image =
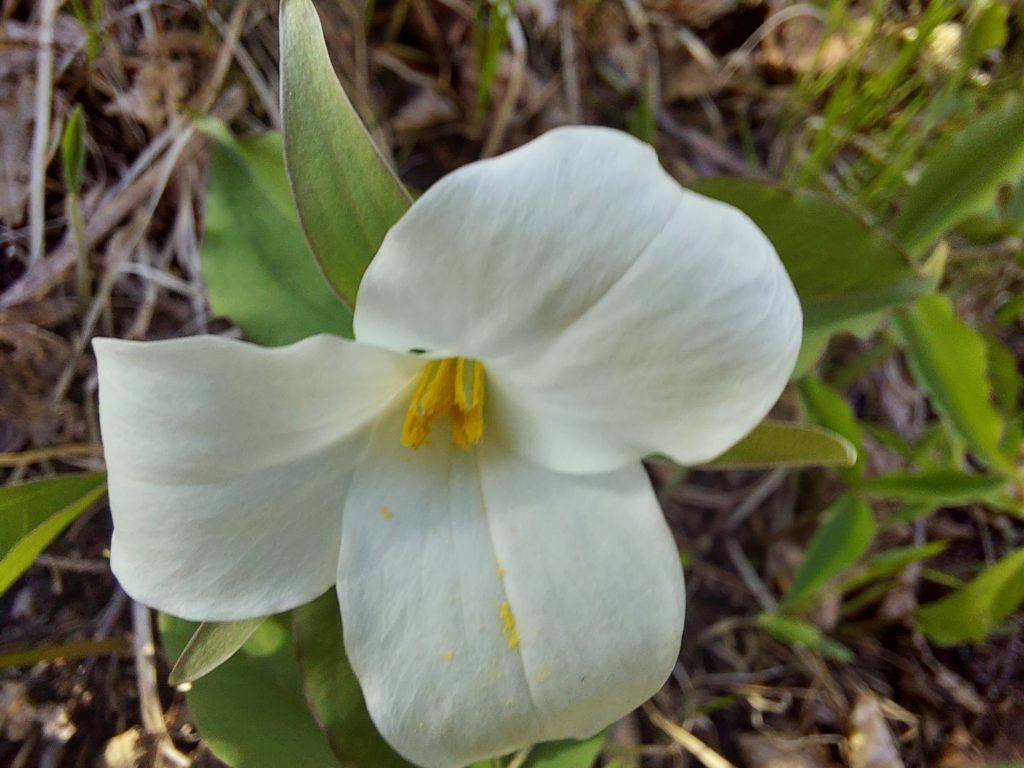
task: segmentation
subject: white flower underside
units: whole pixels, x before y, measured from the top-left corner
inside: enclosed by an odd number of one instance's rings
[[[114,520],[112,567],[129,595],[170,613],[196,620],[225,620],[266,615],[300,605],[336,585],[344,621],[345,647],[377,728],[402,755],[427,768],[452,768],[544,740],[588,736],[631,710],[659,688],[675,664],[683,628],[684,594],[679,556],[639,460],[656,452],[688,465],[715,457],[761,421],[785,385],[800,346],[801,314],[795,292],[771,245],[742,212],[681,189],[660,167],[652,149],[623,134],[600,128],[566,128],[551,132],[514,152],[462,168],[430,188],[392,229],[363,279],[355,315],[356,342],[322,335],[273,351],[212,336],[146,344],[97,339],[101,415]],[[447,417],[434,420],[425,444],[415,449],[403,445],[403,423],[421,371],[430,360],[457,356],[482,363],[487,375],[482,439],[453,441]]]

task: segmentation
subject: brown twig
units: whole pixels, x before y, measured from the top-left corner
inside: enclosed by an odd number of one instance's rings
[[[29,263],[37,263],[43,259],[45,224],[45,192],[46,170],[50,146],[54,48],[54,23],[62,0],[45,0],[40,7],[33,134],[31,154],[31,169],[29,210],[30,242]]]
[[[155,656],[156,651],[149,608],[132,600],[132,647],[134,657],[141,719],[143,728],[159,745],[160,755],[175,765],[186,767],[191,765],[189,758],[177,751],[174,747],[167,728],[159,695]]]
[[[131,183],[120,188],[110,197],[105,196],[93,211],[87,216],[86,245],[93,249],[130,213],[158,188],[163,191],[166,168],[162,165],[151,165]],[[47,258],[30,266],[23,276],[0,296],[0,310],[5,310],[40,296],[60,282],[76,262],[76,250],[69,236]],[[228,119],[242,108],[239,92],[230,90],[211,114],[221,119]],[[195,155],[205,144],[205,137],[190,135],[190,139],[178,159],[187,159]],[[181,125],[168,131],[165,147],[181,136],[182,131],[191,130],[191,126]]]
[[[697,759],[707,768],[737,768],[733,764],[716,752],[710,747],[687,730],[669,719],[656,708],[653,703],[649,702],[642,707],[652,723],[662,731],[687,752]]]

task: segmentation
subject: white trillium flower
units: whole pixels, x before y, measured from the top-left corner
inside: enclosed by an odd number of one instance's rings
[[[764,417],[788,381],[801,341],[801,310],[792,285],[769,241],[743,213],[681,188],[660,166],[653,149],[620,132],[599,128],[562,128],[500,157],[461,167],[428,190],[389,232],[361,284],[354,320],[356,341],[321,335],[275,350],[211,336],[147,343],[97,339],[101,412],[113,519],[112,568],[126,591],[140,601],[187,619],[220,621],[267,615],[305,604],[336,584],[343,619],[345,648],[377,728],[404,757],[425,767],[450,768],[547,740],[589,736],[639,705],[663,685],[678,657],[684,618],[684,590],[680,559],[640,460],[656,452],[687,466],[711,459],[738,441]]]

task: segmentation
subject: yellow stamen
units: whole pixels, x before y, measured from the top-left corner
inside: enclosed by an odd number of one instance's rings
[[[506,640],[509,648],[516,648],[520,642],[520,638],[518,630],[516,626],[516,619],[507,600],[501,604],[499,612],[499,617],[503,625],[502,633]]]
[[[450,415],[452,442],[463,448],[469,448],[481,440],[483,432],[484,370],[479,362],[459,357],[431,361],[425,366],[407,411],[402,433],[402,445],[416,449],[425,443],[435,421],[446,415]]]

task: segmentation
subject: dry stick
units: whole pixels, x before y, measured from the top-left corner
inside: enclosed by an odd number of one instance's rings
[[[78,360],[92,336],[97,321],[121,272],[121,264],[118,264],[104,275],[89,310],[84,318],[79,336],[75,343],[72,354],[63,371],[54,390],[52,400],[55,404],[62,400],[73,378]],[[146,231],[173,171],[185,149],[190,143],[195,132],[195,125],[189,125],[169,149],[158,169],[160,172],[147,207],[143,212],[142,221],[130,242],[125,247],[125,260],[129,259]]]
[[[757,599],[764,611],[774,612],[778,607],[778,602],[761,579],[740,546],[736,539],[731,537],[726,540],[726,550],[739,574],[750,591]]]
[[[526,67],[526,38],[518,18],[513,12],[508,21],[508,33],[513,55],[512,70],[509,77],[504,97],[497,111],[493,125],[482,150],[481,157],[492,157],[501,147],[503,139],[524,83]]]
[[[205,11],[208,19],[217,30],[225,42],[225,47],[231,49],[243,72],[249,80],[263,107],[269,116],[275,128],[280,130],[282,123],[275,89],[265,80],[262,72],[250,54],[243,46],[226,44],[230,34],[230,24],[226,24],[222,16],[204,0],[191,0],[194,6]]]
[[[577,124],[581,122],[582,112],[582,102],[580,82],[577,70],[577,60],[574,24],[574,8],[572,4],[567,4],[560,13],[560,37],[562,72],[562,78],[570,123]]]
[[[752,514],[778,487],[786,477],[788,470],[784,468],[777,468],[770,471],[736,507],[729,515],[722,527],[725,530],[734,530]]]
[[[184,767],[192,765],[189,758],[177,751],[174,747],[165,723],[163,710],[160,703],[155,660],[156,650],[153,635],[149,608],[132,600],[132,619],[133,627],[132,640],[142,725],[146,733],[154,737],[159,745],[160,754],[174,764]]]
[[[390,163],[394,166],[394,158],[392,146],[370,92],[370,56],[366,38],[366,27],[364,11],[367,4],[341,2],[342,9],[352,30],[353,50],[351,69],[353,73],[351,77],[345,71],[344,76],[347,82],[346,91],[357,113],[370,133],[374,142]],[[431,91],[437,87],[433,79],[425,77]]]
[[[175,121],[151,143],[130,168],[124,179],[103,197],[89,220],[84,243],[85,247],[91,249],[128,213],[139,204],[149,191],[150,186],[158,184],[161,194],[166,182],[161,171],[151,167],[142,175],[142,170],[169,144],[180,142],[184,134],[192,135],[193,129],[191,125],[184,127],[181,121]],[[51,289],[76,260],[77,252],[73,238],[67,238],[50,258],[31,269],[10,289],[0,297],[0,310],[6,309]],[[225,44],[221,49],[208,87],[200,95],[198,103],[201,113],[208,111],[227,73],[230,57],[235,49],[249,0],[235,7]],[[227,118],[233,115],[241,106],[228,103],[213,112],[215,116]],[[159,201],[159,194],[152,203],[151,208]]]
[[[60,763],[66,749],[67,741],[63,739],[62,735],[59,731],[55,737],[46,738],[46,745],[44,748],[37,764],[37,768],[56,768]]]
[[[195,100],[194,109],[202,114],[208,112],[214,101],[229,70],[233,56],[238,46],[252,0],[243,0],[234,7],[224,35],[224,44],[220,48],[209,77]],[[170,286],[186,294],[190,293],[190,285],[147,264],[137,264],[127,261],[120,265],[119,273],[134,271],[146,278],[146,297],[136,315],[135,321],[128,333],[128,337],[141,337],[147,328],[159,293],[158,288]],[[157,195],[153,200],[146,219],[146,225],[140,228],[138,235],[131,247],[127,250],[129,257],[140,243],[159,199]],[[191,126],[176,141],[167,155],[173,156],[176,147],[185,147],[180,143],[189,139]],[[169,243],[161,256],[161,267],[169,260],[174,243]],[[169,179],[169,175],[160,186],[164,187]]]
[[[659,506],[664,510],[667,510],[669,504],[679,489],[685,481],[689,474],[689,468],[678,466],[671,467],[669,477],[663,482],[656,494]]]
[[[154,265],[125,261],[120,264],[119,273],[134,271],[145,278],[145,296],[127,333],[127,338],[142,338],[148,328],[159,294],[159,289],[170,283],[178,290],[187,294],[190,288],[188,284],[162,271],[171,257],[174,245],[172,240],[156,257],[158,263]],[[220,47],[209,76],[194,102],[194,109],[200,113],[208,112],[213,103],[230,67],[233,55],[238,46],[252,0],[242,0],[233,9],[224,37],[224,44]],[[141,227],[132,245],[127,251],[129,259],[133,252],[150,253],[141,240],[154,211],[151,206],[145,225]],[[179,140],[187,137],[187,131]]]
[[[720,110],[714,100],[706,95],[699,96],[699,103],[711,126],[712,134],[718,141],[725,142],[727,138],[725,126],[725,121]]]
[[[693,152],[699,152],[725,170],[735,174],[748,175],[756,175],[756,171],[748,166],[743,160],[702,132],[697,129],[679,124],[666,110],[658,110],[656,114],[657,125],[672,137],[687,144]]]
[[[132,321],[121,335],[127,339],[143,339],[149,327],[160,293],[158,283],[147,278],[144,278],[144,296],[137,303]],[[118,270],[120,274],[136,274],[142,276],[148,270],[157,271],[157,265],[151,263],[153,259],[160,259],[160,255],[153,255],[153,249],[143,239],[136,250],[136,261],[122,262]],[[169,251],[170,246],[169,242],[165,247],[164,252]],[[128,270],[129,268],[143,268],[139,269]]]
[[[143,172],[150,168],[156,160],[181,132],[182,128],[180,123],[172,121],[169,125],[158,134],[133,161],[123,176],[113,185],[106,190],[95,207],[97,212],[112,204],[115,200],[133,185]]]
[[[61,571],[65,571],[82,574],[110,574],[109,560],[90,560],[44,554],[36,556],[35,564]]]
[[[688,27],[684,25],[677,26],[671,23],[665,24],[672,32],[677,41],[686,48],[695,61],[711,73],[717,73],[720,65],[717,58],[700,38]]]
[[[262,12],[258,21],[247,27],[249,33],[245,45],[239,49],[240,53],[244,51],[257,68],[258,72],[275,94],[279,94],[279,71],[278,60],[279,30],[277,25],[269,14],[266,6],[259,8]],[[260,23],[265,18],[269,18],[272,23],[266,24]]]
[[[373,50],[370,55],[374,65],[388,70],[398,77],[413,85],[430,90],[436,90],[437,85],[434,79],[410,67],[395,56],[383,50]]]
[[[473,9],[469,4],[458,0],[437,0],[438,4],[444,6],[459,16],[465,21],[473,21],[475,17]]]
[[[621,0],[632,22],[643,40],[647,69],[654,74],[649,82],[652,111],[655,117],[657,127],[676,139],[687,144],[692,152],[703,155],[717,164],[725,170],[742,175],[757,175],[756,170],[750,169],[746,163],[713,139],[695,128],[681,125],[674,120],[668,111],[662,108],[661,101],[660,72],[657,47],[650,32],[650,24],[642,7],[634,0]],[[692,46],[691,51],[697,61],[706,63],[704,57],[695,53],[700,47]],[[694,37],[691,32],[688,38],[684,33],[680,39],[689,48],[687,41]],[[712,62],[717,71],[717,65],[712,56]]]
[[[758,601],[764,612],[776,612],[779,603],[760,577],[735,538],[726,539],[727,552],[745,584]],[[798,659],[820,680],[837,711],[842,711],[845,707],[845,697],[838,685],[829,673],[827,666],[812,651],[798,646],[791,648]]]
[[[46,171],[51,123],[51,111],[54,45],[54,27],[56,15],[62,0],[44,0],[40,14],[38,41],[33,139],[31,154],[30,199],[29,219],[30,229],[30,245],[29,264],[36,263],[42,259],[44,248],[45,214],[45,191]]]
[[[138,207],[160,182],[165,170],[153,165],[144,171],[137,163],[128,173],[137,177],[128,185],[119,184],[114,194],[104,197],[90,216],[87,223],[86,243],[89,248],[95,248],[125,216]],[[61,281],[68,270],[75,264],[76,252],[69,237],[45,260],[30,267],[23,276],[0,296],[0,311],[16,306],[44,294]],[[225,119],[232,117],[243,107],[239,91],[230,91],[232,98],[225,99],[220,107],[213,109],[213,116]],[[185,129],[179,124],[166,130],[166,138],[160,136],[153,142],[170,143]],[[204,143],[204,139],[194,137],[184,154],[186,158],[199,151]]]
[[[121,274],[133,274],[150,282],[189,298],[202,298],[204,294],[200,288],[162,269],[147,264],[131,262],[123,264],[120,269]]]
[[[336,73],[357,114],[370,134],[373,141],[389,163],[394,164],[394,157],[389,139],[369,89],[369,68],[370,54],[366,44],[365,16],[357,7],[359,3],[353,3],[342,0],[339,4],[348,24],[351,29],[353,38],[352,55],[348,60],[341,62],[341,69]],[[432,89],[435,84],[431,78],[423,76]]]
[[[114,590],[108,603],[97,615],[95,621],[95,627],[92,637],[93,641],[100,641],[109,637],[122,615],[129,598],[119,585],[115,585]],[[99,657],[88,657],[83,663],[81,671],[81,679],[88,678]]]
[[[131,602],[131,612],[133,629],[132,638],[132,645],[135,662],[141,721],[145,731],[158,737],[166,732],[162,707],[159,701],[157,676],[155,666],[155,645],[153,636],[149,608],[135,601]]]
[[[9,768],[26,768],[28,765],[28,761],[32,755],[40,739],[38,730],[33,730],[30,735],[23,743],[23,745],[19,750]]]
[[[687,730],[669,719],[664,715],[652,704],[649,702],[642,707],[653,724],[669,736],[686,751],[701,762],[707,768],[737,768],[735,766]]]
[[[370,81],[369,58],[366,33],[367,23],[366,13],[369,8],[369,4],[365,2],[343,2],[342,6],[353,28],[353,59],[356,90],[358,91],[360,99],[372,104],[372,97],[370,93]]]
[[[0,468],[13,467],[35,463],[46,460],[57,459],[73,456],[102,456],[102,446],[95,444],[76,443],[20,452],[0,453]]]
[[[189,285],[192,289],[191,301],[194,320],[198,331],[205,332],[208,324],[208,318],[202,277],[199,247],[198,225],[195,219],[194,192],[193,188],[194,178],[179,186],[178,216],[176,218],[173,237],[178,261],[189,278]],[[195,173],[195,166],[189,166],[190,175]]]
[[[505,768],[522,768],[530,754],[532,747],[527,747],[514,755]]]
[[[820,9],[808,3],[803,3],[782,9],[765,20],[748,38],[730,58],[722,73],[724,78],[729,79],[757,46],[763,40],[775,29],[782,24],[792,19],[804,16],[815,18],[823,24],[827,21],[825,13]]]
[[[445,88],[450,87],[452,80],[452,67],[447,50],[442,42],[444,36],[429,4],[423,0],[413,0],[412,7],[413,17],[422,27],[429,46],[438,66],[438,78]]]
[[[227,74],[232,58],[236,52],[251,0],[242,0],[233,9],[227,28],[223,33],[223,44],[220,48],[211,73],[204,87],[196,99],[196,109],[201,113],[206,113],[213,104]]]

